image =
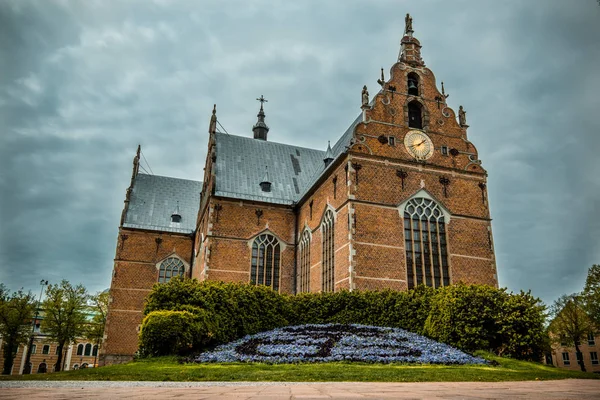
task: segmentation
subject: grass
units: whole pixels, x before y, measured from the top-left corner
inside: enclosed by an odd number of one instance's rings
[[[403,382],[486,381],[491,382],[533,380],[582,379],[600,379],[599,374],[585,373],[565,370],[541,364],[498,357],[484,352],[475,354],[497,362],[497,366],[470,365],[464,366],[422,365],[346,363],[300,364],[273,365],[259,363],[179,364],[174,356],[140,360],[126,364],[41,375],[1,376],[0,380],[80,380],[121,381],[300,381],[304,382],[319,381],[356,381]]]

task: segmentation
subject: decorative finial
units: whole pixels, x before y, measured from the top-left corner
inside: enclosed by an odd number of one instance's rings
[[[362,91],[362,107],[367,107],[369,104],[369,93],[366,85],[364,85]]]
[[[468,127],[466,120],[466,110],[465,112],[462,105],[460,105],[459,108],[458,112],[459,124],[462,127]]]
[[[405,34],[410,35],[415,31],[413,31],[412,22],[412,18],[409,13],[407,13],[405,19]]]
[[[445,91],[444,87],[444,83],[442,80],[441,84],[442,90],[442,94],[444,98],[448,98],[449,96],[449,94],[446,94]]]
[[[267,141],[267,136],[269,129],[265,122],[265,114],[263,108],[263,103],[268,102],[262,94],[259,98],[255,99],[260,102],[261,106],[258,114],[257,115],[258,119],[255,125],[253,126],[254,138]]]
[[[379,84],[383,87],[385,85],[384,70],[385,69],[381,68],[381,78],[377,80],[378,84]]]
[[[212,114],[210,121],[209,128],[208,132],[211,133],[211,134],[216,132],[217,117],[216,116],[216,104],[214,104]]]

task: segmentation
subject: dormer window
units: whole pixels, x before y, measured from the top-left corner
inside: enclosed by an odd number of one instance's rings
[[[408,94],[410,95],[419,96],[419,77],[416,73],[412,72],[408,74],[407,79]]]
[[[177,214],[172,214],[171,217],[171,222],[178,223],[182,222],[181,221],[181,215]]]

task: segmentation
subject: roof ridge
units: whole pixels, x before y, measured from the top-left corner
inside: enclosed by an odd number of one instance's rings
[[[225,137],[233,137],[245,139],[250,140],[254,142],[260,143],[271,144],[281,145],[281,146],[297,148],[307,150],[313,151],[317,151],[323,153],[325,153],[325,151],[313,148],[300,146],[278,142],[272,141],[258,140],[251,137],[231,134],[226,134],[219,132],[215,132],[215,134],[224,136]]]

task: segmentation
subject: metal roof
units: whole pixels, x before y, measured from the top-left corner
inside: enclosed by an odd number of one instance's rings
[[[305,148],[250,138],[219,133],[215,133],[216,147],[216,159],[215,168],[216,182],[215,195],[220,196],[282,204],[291,204],[299,199],[303,189],[309,181],[324,165],[323,159],[324,151]],[[262,191],[260,184],[265,175],[265,166],[268,170],[269,179],[272,184],[270,193]]]
[[[123,227],[181,233],[194,233],[202,188],[202,182],[175,178],[144,174],[139,173],[135,178],[130,200]],[[182,218],[180,223],[171,221],[171,216],[177,209]]]

